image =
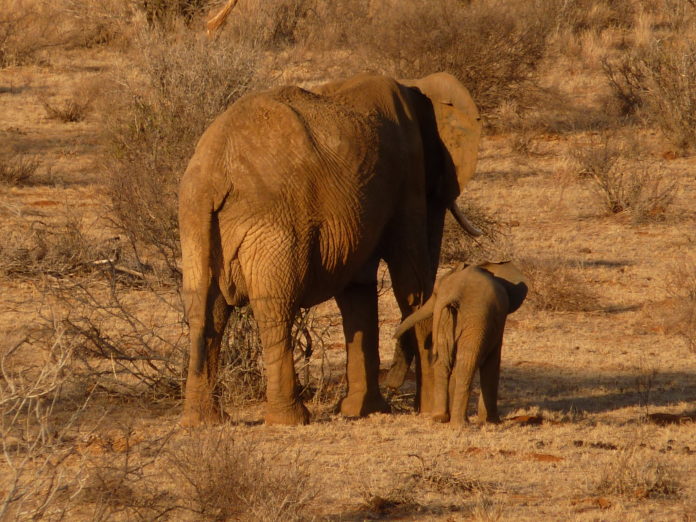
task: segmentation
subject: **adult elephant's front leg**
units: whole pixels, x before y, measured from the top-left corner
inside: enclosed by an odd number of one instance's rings
[[[380,393],[378,380],[380,363],[378,349],[377,298],[376,281],[365,284],[352,283],[335,299],[342,314],[347,351],[347,376],[348,386],[347,395],[341,401],[340,410],[343,415],[350,417],[358,417],[377,412],[390,412],[390,407]]]

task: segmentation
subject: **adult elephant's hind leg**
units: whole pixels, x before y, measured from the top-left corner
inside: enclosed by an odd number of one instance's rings
[[[291,320],[287,313],[279,311],[275,313],[266,306],[259,306],[255,308],[252,302],[261,340],[264,349],[263,356],[267,380],[267,401],[264,419],[267,424],[299,425],[308,423],[310,416],[297,392],[296,380],[291,339]]]
[[[340,411],[344,416],[358,417],[377,412],[388,413],[391,409],[380,393],[378,379],[380,361],[378,350],[377,291],[376,282],[351,284],[335,298],[342,315],[347,351],[347,374],[348,386],[347,395],[341,400]]]
[[[184,411],[181,424],[185,426],[197,426],[201,424],[215,424],[221,422],[223,418],[221,410],[214,397],[219,355],[223,334],[229,317],[230,309],[216,284],[212,283],[206,294],[191,293],[184,296],[189,322],[191,345],[188,373],[185,392]]]

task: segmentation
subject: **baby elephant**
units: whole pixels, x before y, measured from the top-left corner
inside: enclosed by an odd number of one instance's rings
[[[435,389],[434,393],[433,420],[460,424],[469,422],[466,413],[474,372],[479,367],[481,392],[478,409],[479,421],[498,422],[497,400],[503,332],[507,315],[517,310],[525,299],[528,289],[524,276],[512,262],[487,263],[475,266],[459,265],[436,281],[432,295],[421,308],[405,319],[395,332],[396,339],[419,321],[433,317],[433,337]]]

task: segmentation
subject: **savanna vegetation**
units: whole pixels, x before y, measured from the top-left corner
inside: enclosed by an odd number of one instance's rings
[[[0,520],[197,520],[416,519],[533,520],[566,518],[616,520],[691,520],[696,509],[696,255],[696,4],[689,0],[399,0],[240,0],[223,27],[207,38],[204,21],[223,4],[212,0],[8,0],[0,13],[0,445]],[[219,399],[231,422],[218,427],[187,431],[178,427],[187,345],[179,288],[181,278],[176,210],[177,184],[198,137],[217,114],[243,94],[284,84],[310,86],[367,70],[406,79],[449,70],[469,87],[486,124],[477,174],[460,198],[461,207],[485,235],[474,242],[448,221],[441,263],[514,260],[530,279],[530,293],[525,305],[509,319],[503,350],[500,393],[501,424],[457,429],[433,424],[413,412],[414,381],[388,397],[396,413],[349,422],[333,412],[344,389],[345,356],[338,312],[331,301],[301,314],[295,324],[296,369],[314,424],[299,428],[271,428],[259,424],[265,383],[253,315],[241,309],[228,326],[221,363]],[[392,333],[400,318],[385,269],[380,271],[381,366],[387,369],[393,349]]]

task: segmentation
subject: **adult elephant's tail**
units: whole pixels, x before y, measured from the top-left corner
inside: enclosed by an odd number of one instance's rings
[[[412,328],[415,324],[432,316],[433,314],[435,300],[432,295],[421,307],[406,318],[397,328],[394,334],[393,338],[397,339],[403,335],[408,329]]]

